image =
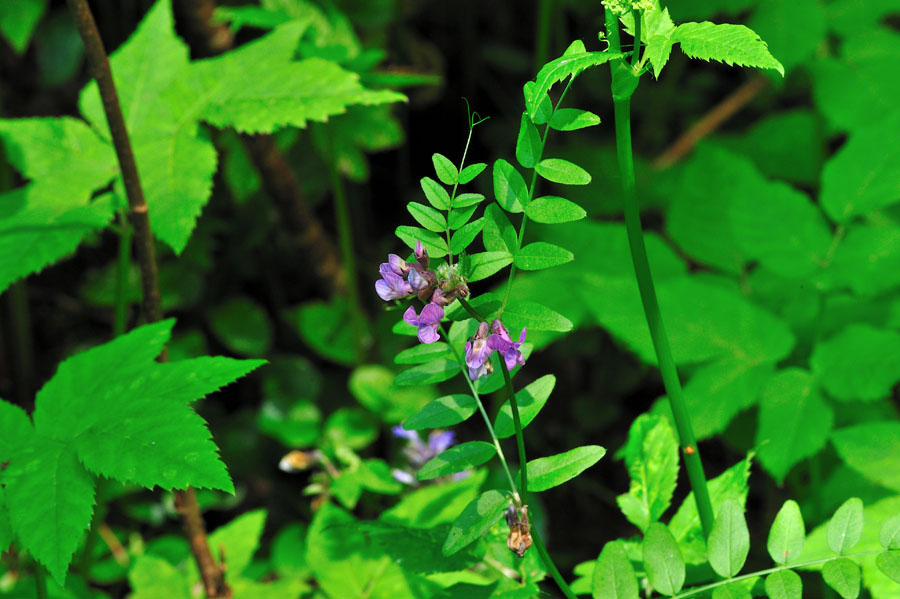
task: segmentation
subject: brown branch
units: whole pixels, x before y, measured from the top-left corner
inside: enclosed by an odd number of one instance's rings
[[[97,82],[123,179],[129,206],[129,218],[134,229],[134,238],[141,278],[144,316],[149,323],[161,320],[162,312],[154,244],[150,226],[148,209],[140,183],[137,169],[106,52],[87,0],[68,0],[68,4],[85,47],[86,54],[94,76]],[[208,598],[231,598],[231,593],[224,579],[224,570],[217,565],[210,552],[204,525],[194,490],[189,488],[183,491],[175,490],[175,501],[179,512],[182,516],[190,545],[202,577]],[[159,361],[167,361],[167,355],[164,349]]]
[[[300,252],[306,255],[308,260],[303,263],[311,266],[317,278],[324,283],[331,293],[344,293],[347,284],[346,271],[333,242],[311,208],[289,163],[270,135],[243,135],[242,140],[254,165],[260,173],[264,189],[273,200],[282,222],[291,235]],[[228,26],[212,24],[211,18],[215,8],[214,0],[176,0],[175,5],[178,15],[185,25],[192,44],[201,55],[213,56],[233,48],[233,37]]]
[[[651,163],[652,167],[659,170],[668,168],[683,158],[701,140],[710,134],[740,110],[768,86],[768,81],[765,77],[757,75],[750,79],[725,98],[704,115],[698,122],[693,125]]]

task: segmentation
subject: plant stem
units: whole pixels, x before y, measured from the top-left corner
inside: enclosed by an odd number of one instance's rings
[[[12,360],[16,402],[30,412],[34,407],[35,375],[32,324],[28,300],[28,290],[27,283],[24,279],[16,282],[10,286],[7,301],[10,323],[10,335],[12,339],[13,351]]]
[[[458,296],[457,300],[461,303],[460,304],[466,311],[471,316],[475,319],[480,322],[486,320],[464,299]]]
[[[552,15],[554,0],[538,0],[537,28],[536,33],[534,64],[533,69],[536,74],[547,61],[549,52],[549,44],[552,21]]]
[[[617,153],[623,192],[625,222],[630,249],[643,307],[659,366],[679,437],[686,470],[694,495],[704,535],[708,537],[713,524],[714,516],[699,451],[693,431],[688,411],[660,312],[647,256],[636,195],[630,124],[630,95],[623,98],[614,98],[614,110]],[[607,9],[606,15],[607,35],[610,45],[610,52],[620,52],[619,22],[617,17]],[[616,90],[616,78],[622,75],[620,70],[617,74],[616,63],[624,59],[618,59],[610,62],[613,79],[613,89]]]
[[[130,254],[132,239],[132,231],[123,208],[118,211],[119,237],[118,257],[116,275],[115,310],[113,336],[117,337],[125,333],[127,326],[128,303],[126,294],[128,285],[128,278],[131,266],[131,259]]]
[[[358,360],[362,360],[366,349],[372,342],[365,316],[362,310],[359,293],[349,208],[344,186],[336,162],[336,154],[334,150],[334,136],[333,129],[329,129],[326,134],[328,138],[328,165],[330,180],[335,206],[335,215],[338,231],[338,240],[341,257],[346,273],[346,286],[347,308],[349,312],[356,342],[356,355]]]
[[[46,577],[46,571],[43,565],[42,565],[35,560],[33,561],[34,567],[34,576],[36,591],[36,595],[37,599],[49,599]]]
[[[106,52],[87,0],[66,0],[83,43],[93,75],[96,79],[120,168],[129,205],[129,215],[134,231],[137,258],[141,274],[142,304],[145,319],[151,323],[161,320],[162,312],[154,243],[150,226],[148,207],[141,187],[137,169]],[[209,549],[206,533],[194,490],[189,487],[184,491],[174,491],[176,508],[182,516],[189,543],[203,581],[206,594],[210,598],[226,597],[232,595],[224,577],[224,568],[215,562]],[[164,348],[158,359],[162,362],[167,361],[167,353]]]
[[[470,121],[468,134],[461,160],[458,169],[458,173],[461,173],[464,168],[467,155],[474,129],[474,126]],[[449,266],[453,266],[453,254],[450,248],[451,234],[449,224],[445,232],[448,249],[447,257]],[[450,207],[448,210],[448,214],[453,210],[453,201],[455,198],[459,183],[459,180],[457,176],[457,180],[454,184],[450,198]]]
[[[531,534],[533,543],[544,563],[560,590],[563,592],[567,599],[578,599],[560,573],[551,558],[538,532],[537,527],[531,527]]]
[[[527,462],[521,423],[515,392],[512,384],[510,375],[504,359],[502,355],[499,361],[503,375],[513,417],[514,426],[520,465],[520,492],[523,503],[527,502]]]

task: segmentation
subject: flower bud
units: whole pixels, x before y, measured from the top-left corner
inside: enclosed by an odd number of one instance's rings
[[[423,268],[427,269],[429,264],[429,257],[427,251],[418,239],[414,250],[414,254],[418,262]]]

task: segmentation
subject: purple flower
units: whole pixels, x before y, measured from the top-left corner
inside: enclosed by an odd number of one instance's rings
[[[415,309],[411,306],[405,312],[403,318],[407,323],[418,327],[417,335],[420,342],[428,344],[437,341],[439,338],[437,331],[438,326],[444,315],[443,308],[433,303],[428,303],[422,310],[421,314],[417,317]]]
[[[429,257],[427,252],[420,240],[418,239],[414,250],[414,254],[418,262],[423,268],[427,269],[429,264]]]
[[[380,269],[383,278],[376,281],[375,286],[376,292],[382,299],[386,301],[403,298],[413,294],[414,292],[410,284],[399,275],[389,270]],[[388,263],[384,263],[383,266]]]
[[[412,470],[416,471],[429,461],[455,443],[455,432],[448,431],[433,430],[429,435],[427,444],[423,442],[418,432],[405,430],[400,424],[391,429],[395,436],[406,439],[408,443],[403,451]],[[414,485],[418,483],[412,473],[407,470],[393,469],[392,476],[397,480],[405,484]]]
[[[494,350],[489,347],[488,340],[489,327],[487,322],[481,322],[475,335],[465,346],[465,357],[469,372],[470,380],[476,380],[484,375],[492,372],[493,367],[490,361],[490,357]]]
[[[492,329],[493,333],[488,340],[488,347],[499,352],[504,358],[508,370],[510,370],[517,365],[524,365],[525,361],[519,349],[526,337],[526,329],[523,328],[518,342],[513,342],[505,328],[499,320],[494,320],[492,324]]]
[[[401,276],[405,275],[409,272],[410,268],[409,264],[397,255],[395,254],[388,254],[388,262],[381,264],[379,270],[382,276],[387,272],[392,272],[397,275]]]
[[[415,269],[411,269],[408,277],[408,281],[413,290],[417,293],[421,291],[429,286],[429,281],[421,274]]]

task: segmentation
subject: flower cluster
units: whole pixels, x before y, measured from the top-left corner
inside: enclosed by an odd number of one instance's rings
[[[495,351],[499,352],[505,362],[507,369],[511,369],[518,365],[524,365],[525,361],[519,349],[526,337],[526,328],[522,329],[518,342],[512,341],[506,329],[500,320],[496,319],[489,326],[487,322],[480,322],[475,335],[465,346],[465,358],[469,371],[470,379],[475,380],[484,375],[493,372],[493,367],[490,361],[491,354]]]
[[[397,480],[405,484],[414,485],[418,484],[414,472],[419,470],[422,466],[455,443],[455,433],[451,431],[444,431],[434,430],[429,434],[428,443],[424,443],[417,432],[404,429],[400,424],[391,429],[395,436],[406,439],[409,443],[403,450],[410,466],[410,470],[392,469],[392,476]],[[455,479],[465,478],[469,472],[454,474]]]
[[[620,16],[624,14],[629,13],[633,10],[639,10],[644,11],[656,8],[656,3],[652,0],[602,0],[602,4],[613,13]]]
[[[437,328],[444,315],[443,308],[459,297],[468,297],[469,291],[465,280],[460,274],[458,265],[454,266],[442,265],[437,271],[428,269],[430,261],[428,254],[421,242],[417,241],[414,251],[416,262],[408,263],[397,255],[389,254],[388,262],[380,264],[379,271],[382,277],[375,284],[376,293],[385,301],[400,299],[415,295],[422,301],[428,303],[418,315],[412,305],[404,312],[403,319],[411,325],[418,327],[417,336],[422,343],[432,343],[438,340]]]

